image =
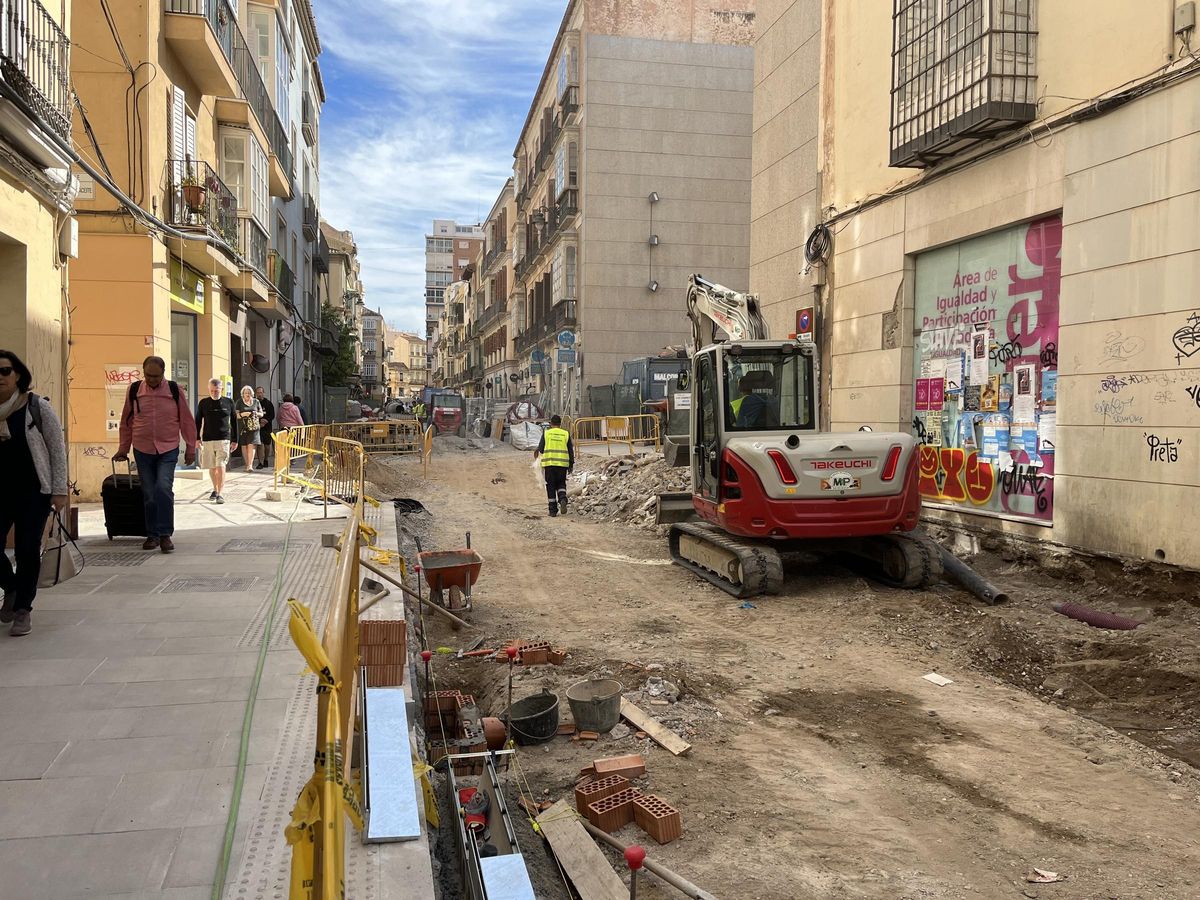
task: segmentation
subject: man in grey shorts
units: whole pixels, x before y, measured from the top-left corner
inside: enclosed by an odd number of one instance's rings
[[[196,410],[196,421],[200,445],[200,466],[209,471],[213,486],[209,500],[220,505],[225,502],[222,493],[226,466],[236,443],[231,444],[234,409],[233,401],[221,395],[221,379],[214,378],[209,381],[209,396],[201,399]]]

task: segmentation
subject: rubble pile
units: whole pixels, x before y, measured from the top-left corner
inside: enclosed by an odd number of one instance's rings
[[[668,492],[687,492],[691,490],[691,470],[685,467],[669,467],[661,455],[648,456],[594,457],[577,457],[576,473],[571,479],[568,493],[571,500],[573,512],[604,521],[629,523],[640,527],[654,528],[655,502],[658,494]]]

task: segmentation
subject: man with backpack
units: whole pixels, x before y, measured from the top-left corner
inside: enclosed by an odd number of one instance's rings
[[[209,500],[219,505],[225,503],[222,493],[226,468],[232,451],[236,449],[236,442],[233,438],[232,424],[234,415],[233,401],[221,395],[221,380],[213,377],[209,383],[209,396],[201,399],[198,405],[195,418],[199,434],[201,467],[209,471],[213,487]]]
[[[164,380],[166,363],[158,356],[149,356],[143,362],[144,380],[131,384],[120,419],[120,445],[112,460],[127,461],[131,446],[139,473],[145,508],[145,522],[148,535],[142,547],[147,550],[159,549],[164,553],[173,553],[174,507],[173,483],[181,436],[183,441],[185,464],[190,465],[195,461],[197,437],[196,423],[176,382]]]

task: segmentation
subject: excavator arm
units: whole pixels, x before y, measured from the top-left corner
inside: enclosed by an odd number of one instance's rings
[[[693,274],[689,280],[687,299],[688,314],[692,322],[693,338],[692,354],[698,353],[703,346],[718,341],[718,331],[723,332],[726,339],[732,342],[769,339],[768,330],[760,311],[758,294],[738,292],[719,284],[708,281],[698,274]],[[705,323],[712,327],[709,339],[705,341],[704,328]]]

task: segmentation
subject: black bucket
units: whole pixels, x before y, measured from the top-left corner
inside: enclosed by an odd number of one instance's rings
[[[544,689],[541,693],[519,700],[511,705],[509,722],[512,734],[518,743],[527,745],[540,743],[550,740],[557,732],[559,721],[559,697],[555,694]]]

